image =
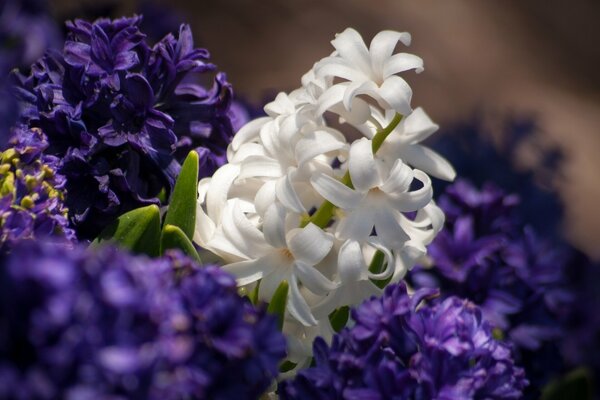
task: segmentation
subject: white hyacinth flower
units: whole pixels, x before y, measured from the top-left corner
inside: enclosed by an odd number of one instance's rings
[[[354,190],[332,177],[322,173],[314,176],[311,181],[316,191],[333,204],[346,212],[337,227],[337,234],[342,239],[351,239],[363,241],[369,237],[374,227],[378,236],[384,243],[392,248],[399,248],[409,237],[399,222],[400,213],[416,211],[428,204],[432,197],[431,181],[425,173],[410,168],[398,158],[390,170],[386,171],[386,166],[374,157],[370,140],[363,138],[353,143],[350,149],[348,165],[350,176]],[[415,179],[422,183],[422,188],[412,191],[408,190]]]
[[[447,160],[434,151],[420,143],[438,130],[439,126],[432,121],[422,108],[418,107],[411,114],[404,118],[386,139],[386,143],[377,154],[380,159],[392,164],[399,158],[407,164],[437,178],[449,181],[455,180],[456,172]],[[378,124],[367,124],[368,137],[372,137],[377,130],[378,126],[388,126],[395,115],[393,111],[387,110],[384,115],[377,110],[372,110],[372,117]]]
[[[407,53],[392,54],[399,41],[406,46],[410,45],[411,37],[407,32],[381,31],[373,39],[368,49],[359,33],[353,29],[349,28],[336,36],[332,43],[336,50],[333,55],[322,60],[316,64],[315,69],[317,77],[337,77],[347,81],[331,87],[330,91],[339,90],[334,88],[339,85],[344,88],[339,99],[347,109],[351,109],[353,99],[359,95],[366,95],[377,101],[382,108],[392,110],[403,115],[408,115],[412,110],[410,104],[412,96],[412,90],[405,80],[395,74],[413,69],[420,73],[423,69],[423,62],[420,57]]]
[[[326,257],[333,245],[333,236],[312,224],[305,227],[292,229],[286,232],[285,226],[286,212],[280,204],[273,204],[267,212],[264,219],[263,236],[255,228],[243,222],[244,216],[238,215],[237,219],[239,223],[226,226],[225,229],[235,231],[231,236],[237,236],[241,242],[248,237],[253,236],[255,240],[239,245],[251,244],[252,249],[246,248],[247,253],[253,252],[252,259],[226,265],[224,269],[237,277],[238,284],[242,286],[253,283],[260,279],[259,298],[266,300],[270,299],[281,282],[285,280],[289,282],[290,292],[288,303],[288,310],[292,316],[305,325],[316,325],[317,321],[313,316],[306,301],[300,292],[300,283],[313,293],[323,295],[329,292],[334,286],[314,267]]]
[[[423,64],[419,57],[405,53],[393,53],[398,42],[409,45],[410,34],[387,31],[375,35],[368,49],[357,31],[348,28],[333,40],[335,52],[317,63],[302,79],[302,86],[288,94],[281,93],[264,108],[268,116],[251,121],[239,130],[228,149],[228,163],[199,183],[195,243],[223,259],[223,268],[236,276],[238,284],[246,293],[253,292],[260,301],[269,302],[284,280],[289,288],[282,327],[289,344],[289,360],[301,367],[309,361],[315,336],[331,337],[332,329],[329,318],[336,309],[358,304],[368,297],[381,293],[382,282],[399,282],[413,265],[426,256],[427,246],[442,228],[444,216],[433,200],[431,176],[452,180],[456,174],[448,161],[420,143],[438,129],[420,107],[412,111],[410,86],[396,74],[413,69],[420,73]],[[340,124],[330,127],[328,115],[338,116]],[[365,136],[349,143],[349,138],[356,137],[357,130]]]

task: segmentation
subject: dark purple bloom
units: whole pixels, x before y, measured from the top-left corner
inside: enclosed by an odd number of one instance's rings
[[[110,221],[124,212],[143,205],[164,203],[170,194],[183,160],[192,149],[200,153],[201,177],[211,175],[226,159],[226,149],[234,133],[230,110],[232,90],[223,73],[217,73],[212,88],[207,89],[195,81],[196,75],[214,72],[216,67],[208,62],[209,52],[194,47],[191,29],[183,24],[177,37],[169,34],[153,46],[149,45],[139,28],[141,17],[114,19],[100,19],[92,23],[80,20],[67,23],[68,36],[62,52],[51,52],[34,64],[30,76],[15,74],[16,92],[22,103],[22,119],[28,126],[42,128],[48,137],[49,146],[46,152],[60,158],[59,170],[67,179],[69,216],[81,238],[92,238]]]
[[[29,239],[41,239],[51,236],[74,241],[75,236],[74,231],[68,227],[67,210],[64,205],[64,178],[56,172],[57,161],[54,157],[41,155],[47,146],[46,138],[39,129],[28,129],[20,127],[13,130],[14,137],[9,148],[0,154],[0,254],[4,254],[20,240]]]
[[[565,338],[565,331],[574,302],[575,295],[568,272],[572,252],[567,248],[556,244],[552,241],[540,238],[531,227],[526,226],[512,213],[519,200],[515,195],[507,195],[495,186],[488,184],[479,190],[466,181],[459,181],[447,188],[439,203],[447,215],[446,227],[429,247],[432,268],[416,267],[408,276],[415,287],[441,288],[442,297],[457,296],[469,299],[480,307],[484,316],[497,329],[497,333],[509,338],[515,344],[517,360],[524,366],[532,383],[528,390],[532,396],[537,396],[536,392],[551,379],[565,370],[565,364],[560,359],[559,347],[561,339]]]
[[[518,399],[527,383],[523,370],[514,364],[509,345],[494,338],[491,325],[484,319],[478,307],[467,301],[452,297],[434,305],[420,304],[425,299],[435,294],[434,290],[424,289],[416,292],[412,297],[408,296],[405,284],[387,286],[383,297],[368,300],[353,311],[354,326],[343,330],[333,338],[332,344],[328,347],[322,339],[317,339],[314,345],[315,365],[299,372],[295,378],[281,383],[279,390],[282,399],[382,399]]]
[[[122,398],[165,399],[207,398],[222,399],[259,398],[276,375],[278,363],[285,354],[285,342],[273,318],[238,296],[234,279],[216,267],[200,268],[177,252],[158,259],[130,255],[113,248],[87,249],[78,246],[68,249],[59,244],[29,242],[21,242],[10,255],[0,262],[0,398],[41,399],[69,398],[76,399]]]

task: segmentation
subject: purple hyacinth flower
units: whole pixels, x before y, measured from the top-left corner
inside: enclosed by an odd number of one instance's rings
[[[78,246],[67,248],[62,245],[29,241],[20,243],[9,256],[0,261],[0,398],[31,398],[42,399],[65,398],[89,399],[106,398],[180,399],[189,398],[215,398],[224,399],[257,398],[266,390],[277,373],[278,364],[285,354],[285,340],[277,328],[275,319],[238,296],[234,278],[214,266],[200,267],[179,253],[171,253],[159,259],[131,255],[113,248],[88,249]]]
[[[485,321],[479,308],[470,302],[453,297],[432,305],[422,303],[436,293],[431,289],[418,290],[411,298],[403,284],[388,286],[382,297],[368,300],[351,312],[356,324],[334,336],[330,347],[320,337],[314,343],[315,365],[299,372],[297,376],[280,384],[279,393],[282,399],[338,399],[361,398],[378,400],[389,399],[478,399],[482,398],[519,399],[527,382],[523,370],[515,365],[509,345],[494,338],[491,325]]]
[[[21,118],[28,127],[40,127],[47,134],[49,145],[45,153],[59,157],[58,171],[65,176],[69,195],[66,199],[70,218],[80,238],[93,238],[109,222],[126,211],[145,205],[164,203],[172,190],[183,161],[190,151],[196,149],[200,156],[200,176],[209,176],[226,161],[226,149],[234,133],[231,117],[232,90],[223,73],[217,73],[212,88],[206,88],[198,83],[196,76],[214,72],[216,67],[208,62],[207,50],[195,48],[190,27],[182,24],[177,36],[169,34],[151,47],[140,30],[141,17],[113,19],[100,19],[92,23],[80,20],[67,23],[67,38],[62,52],[51,52],[34,64],[30,75],[15,74],[16,92],[22,104]]]
[[[569,249],[539,236],[516,217],[514,212],[519,200],[515,195],[507,195],[497,187],[487,183],[480,191],[467,181],[460,181],[448,187],[438,203],[447,214],[446,227],[428,248],[432,266],[428,268],[418,267],[409,273],[409,279],[416,288],[439,287],[443,298],[457,296],[471,300],[480,307],[484,317],[497,329],[496,333],[508,338],[516,345],[516,358],[525,368],[532,384],[527,390],[526,398],[539,397],[540,390],[547,382],[565,371],[566,367],[560,356],[560,341],[564,339],[575,297],[568,270],[572,253]]]
[[[64,204],[64,178],[56,172],[57,161],[54,157],[41,155],[47,146],[46,138],[39,129],[28,129],[20,127],[13,130],[13,139],[10,143],[11,147],[0,154],[0,254],[5,254],[17,243],[22,240],[33,239],[42,239],[50,237],[61,238],[71,241],[75,239],[75,233],[69,226],[67,218],[67,210]]]

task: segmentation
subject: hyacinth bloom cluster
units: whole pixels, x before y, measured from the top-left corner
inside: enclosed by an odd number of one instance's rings
[[[315,65],[302,79],[302,86],[289,94],[281,93],[264,108],[268,116],[250,121],[237,133],[228,149],[228,163],[200,182],[195,242],[226,260],[224,269],[234,274],[245,291],[257,290],[259,299],[269,301],[283,280],[289,283],[285,331],[290,339],[291,359],[297,362],[311,353],[311,342],[315,335],[329,335],[328,315],[340,307],[355,305],[372,295],[382,293],[375,281],[400,280],[408,269],[426,252],[425,247],[442,227],[443,215],[433,201],[430,175],[451,180],[455,172],[444,159],[419,143],[438,129],[423,110],[410,108],[411,90],[399,73],[411,70],[422,71],[423,62],[419,57],[405,53],[393,54],[397,43],[410,44],[410,34],[387,31],[375,35],[368,49],[356,30],[346,29],[332,41],[335,51]],[[372,255],[378,251],[385,258],[385,268],[376,271],[368,270]],[[362,133],[359,139],[349,143],[349,132]],[[337,118],[340,123],[338,129],[327,121]]]
[[[111,247],[92,250],[77,247],[69,249],[61,245],[29,241],[17,246],[9,257],[2,258],[0,269],[0,398],[73,399],[124,398],[159,399],[211,398],[222,399],[258,398],[267,388],[277,373],[278,364],[285,354],[285,340],[277,330],[275,319],[238,296],[234,279],[215,266],[201,268],[176,252],[158,259],[130,255]]]
[[[494,185],[487,184],[480,191],[467,181],[461,180],[448,187],[438,202],[446,215],[446,227],[429,246],[430,267],[415,268],[410,274],[410,280],[417,287],[440,287],[443,296],[457,295],[469,299],[479,305],[485,318],[516,345],[520,361],[534,383],[542,385],[562,371],[564,366],[559,356],[559,340],[563,338],[575,296],[567,272],[572,254],[568,249],[538,236],[530,227],[526,227],[512,212],[518,201],[518,196],[508,195]]]
[[[404,283],[388,286],[381,298],[372,298],[353,310],[352,314],[355,324],[335,335],[330,347],[321,339],[315,340],[315,365],[299,372],[297,376],[280,384],[279,393],[281,399],[384,399],[518,399],[527,383],[523,370],[515,365],[509,345],[494,338],[491,325],[483,319],[480,309],[470,302],[452,296],[434,305],[419,303],[436,294],[436,290],[422,289],[409,296]]]
[[[29,75],[14,74],[17,95],[22,103],[22,122],[28,126],[42,129],[48,138],[49,146],[46,152],[61,159],[57,170],[65,176],[69,193],[67,200],[71,220],[82,238],[94,237],[104,225],[128,210],[147,204],[158,204],[168,198],[180,169],[180,164],[191,149],[200,153],[202,175],[207,176],[225,161],[226,148],[233,134],[230,112],[232,90],[223,73],[217,73],[212,88],[206,89],[195,80],[196,76],[214,72],[216,67],[208,62],[209,52],[194,47],[191,30],[188,25],[182,25],[177,36],[168,35],[151,47],[139,28],[141,16],[114,20],[100,19],[92,23],[80,20],[67,23],[67,37],[62,51],[50,52],[33,65]]]
[[[74,232],[69,226],[67,216],[67,210],[64,204],[64,178],[56,172],[57,161],[54,157],[41,155],[48,144],[42,132],[37,129],[27,129],[19,128],[13,130],[14,137],[10,147],[0,154],[0,254],[7,252],[15,244],[21,240],[37,238],[38,239],[52,237],[73,240],[75,236]]]

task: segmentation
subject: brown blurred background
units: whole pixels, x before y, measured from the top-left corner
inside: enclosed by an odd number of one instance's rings
[[[236,0],[196,1],[173,0],[157,2],[176,10],[192,26],[200,44],[211,51],[213,61],[227,74],[237,93],[257,102],[269,89],[289,90],[298,86],[301,75],[316,61],[332,52],[330,41],[336,33],[350,26],[358,30],[367,41],[380,30],[389,29],[412,32],[414,42],[409,50],[426,60],[423,74],[406,76],[414,90],[413,106],[422,105],[439,124],[451,124],[479,113],[492,125],[507,115],[531,116],[536,119],[545,142],[560,145],[568,159],[556,182],[566,207],[565,230],[572,242],[596,258],[600,258],[600,247],[595,244],[600,235],[600,215],[595,208],[600,202],[600,3],[593,0],[568,2],[553,0],[504,1],[446,0],[286,0]],[[56,3],[58,12],[70,16],[83,6],[97,9],[103,5],[102,1],[71,2],[63,0]],[[134,1],[106,3],[118,7],[120,13],[130,13],[136,10]],[[535,151],[522,157],[523,166],[535,168]]]

